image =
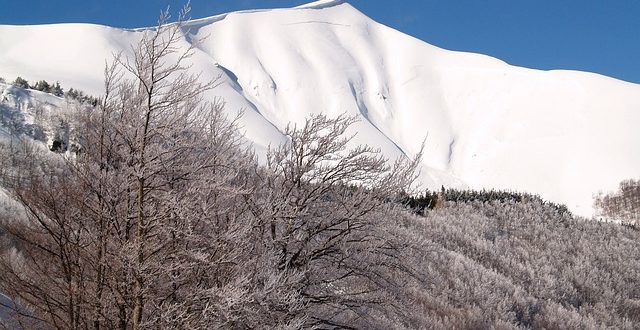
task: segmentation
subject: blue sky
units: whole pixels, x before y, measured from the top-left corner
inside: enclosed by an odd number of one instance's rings
[[[455,50],[476,52],[494,56],[511,64],[540,69],[572,69],[595,72],[632,82],[640,83],[640,0],[413,0],[349,0],[351,4],[377,21],[440,47]],[[66,22],[87,22],[122,27],[136,27],[154,25],[160,10],[168,6],[177,9],[183,5],[185,1],[165,0],[69,0],[52,1],[29,0],[0,0],[0,24],[32,24]],[[311,1],[275,0],[192,0],[192,18],[198,18],[236,10],[261,8],[288,7],[306,3]]]

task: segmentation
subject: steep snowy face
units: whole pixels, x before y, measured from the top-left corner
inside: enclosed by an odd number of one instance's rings
[[[312,113],[325,113],[332,116],[344,113],[360,116],[362,120],[353,128],[357,135],[354,143],[366,143],[379,148],[390,158],[415,154],[426,138],[422,182],[434,189],[446,185],[524,190],[567,205],[577,214],[592,215],[592,195],[600,190],[613,189],[622,179],[640,176],[640,131],[635,128],[640,122],[640,86],[593,74],[570,71],[541,71],[515,67],[488,56],[443,50],[374,22],[344,1],[321,1],[296,8],[239,12],[191,21],[185,33],[183,48],[202,38],[192,59],[193,69],[207,79],[220,76],[223,83],[206,97],[223,97],[231,114],[243,110],[243,132],[263,152],[268,145],[285,142],[281,131],[290,122],[299,124]],[[19,75],[32,81],[44,79],[100,95],[104,63],[115,52],[127,52],[145,30],[125,30],[86,24],[62,24],[39,26],[0,26],[0,75],[10,81]]]

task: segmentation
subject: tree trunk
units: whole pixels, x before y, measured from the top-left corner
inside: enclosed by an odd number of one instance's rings
[[[139,330],[142,319],[143,305],[144,301],[143,292],[143,288],[144,282],[142,277],[141,270],[144,258],[144,242],[143,238],[144,220],[144,212],[143,208],[144,196],[144,178],[139,178],[138,183],[138,213],[136,231],[137,263],[135,281],[135,291],[134,306],[132,314],[133,320],[133,330]]]

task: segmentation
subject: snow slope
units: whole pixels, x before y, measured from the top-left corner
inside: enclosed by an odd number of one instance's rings
[[[225,82],[207,97],[223,96],[231,113],[244,109],[244,133],[262,151],[267,145],[284,142],[281,131],[288,122],[301,123],[309,114],[322,112],[331,115],[346,113],[359,115],[363,120],[353,129],[358,132],[357,141],[379,147],[390,158],[414,154],[426,137],[423,180],[427,186],[464,185],[474,188],[498,188],[522,190],[540,194],[549,200],[565,203],[577,214],[592,215],[592,195],[598,191],[614,189],[622,179],[640,176],[640,91],[640,86],[594,74],[571,71],[542,71],[510,66],[499,60],[486,56],[440,49],[375,22],[344,1],[324,0],[295,8],[238,12],[191,21],[183,42],[184,47],[197,38],[208,37],[198,47],[193,60],[194,70],[202,71],[204,80],[221,75]],[[129,45],[138,40],[145,29],[128,30],[87,24],[59,24],[34,26],[0,26],[0,75],[10,81],[19,75],[29,80],[61,81],[62,86],[79,88],[96,96],[101,92],[103,66],[115,51],[129,52]]]
[[[69,124],[68,111],[70,101],[53,95],[35,90],[25,89],[4,83],[0,83],[0,141],[10,141],[11,137],[22,136],[27,136],[33,140],[43,142],[48,148],[52,147],[54,139],[68,146],[69,127],[62,122]]]

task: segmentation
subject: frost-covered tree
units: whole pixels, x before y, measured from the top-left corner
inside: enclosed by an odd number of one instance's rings
[[[408,189],[415,176],[415,171],[420,155],[412,161],[400,160],[391,166],[375,149],[363,145],[350,150],[347,146],[351,138],[346,132],[356,118],[341,116],[333,120],[321,114],[307,119],[302,127],[288,126],[285,131],[290,142],[268,153],[267,170],[261,176],[261,188],[250,203],[258,219],[262,236],[277,255],[277,263],[271,266],[281,270],[305,274],[297,285],[309,315],[308,326],[369,328],[382,326],[395,315],[391,307],[397,302],[393,292],[400,284],[395,282],[409,273],[397,271],[403,269],[400,244],[391,236],[379,231],[387,219],[395,217],[395,210],[389,205],[400,197],[399,193]]]
[[[19,241],[16,252],[2,255],[0,289],[31,310],[25,318],[37,319],[48,327],[68,329],[87,328],[133,328],[186,326],[210,323],[231,324],[242,319],[237,303],[244,305],[249,295],[242,272],[250,263],[243,263],[241,258],[253,258],[246,248],[251,221],[243,221],[244,208],[238,207],[246,190],[239,179],[253,163],[252,154],[242,149],[233,123],[225,119],[221,112],[221,103],[206,104],[200,96],[216,82],[201,84],[187,70],[186,60],[192,55],[192,49],[180,50],[177,44],[183,34],[185,9],[177,23],[169,24],[164,13],[157,29],[148,31],[134,50],[133,58],[119,58],[106,70],[105,81],[106,92],[100,107],[79,114],[78,142],[81,146],[77,157],[64,160],[33,148],[27,153],[14,153],[7,156],[29,160],[16,169],[19,175],[6,177],[11,194],[26,208],[26,220],[19,222],[3,219],[4,228]]]
[[[597,195],[594,202],[594,205],[601,215],[610,218],[622,221],[622,223],[634,226],[640,226],[640,180],[629,179],[620,182],[618,191],[611,193]]]

